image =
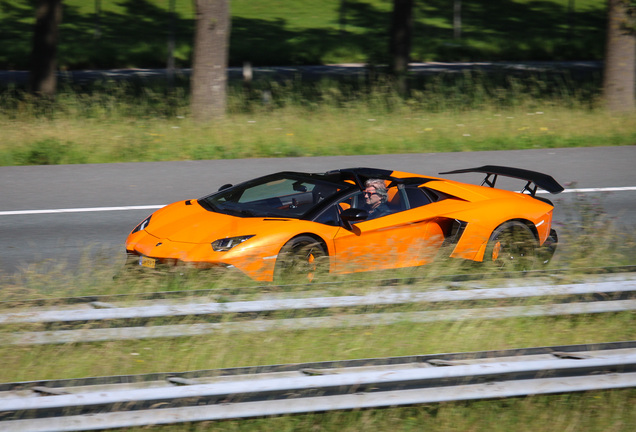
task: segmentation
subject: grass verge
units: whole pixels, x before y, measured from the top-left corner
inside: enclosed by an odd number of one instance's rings
[[[354,328],[277,331],[262,333],[219,333],[198,337],[36,346],[1,346],[0,353],[6,366],[0,370],[0,382],[190,370],[328,360],[485,350],[629,340],[634,339],[634,312],[609,314],[425,323],[416,324],[405,322],[387,326],[376,325]],[[630,431],[636,420],[632,407],[636,399],[636,390],[622,390],[483,401],[430,404],[412,407],[397,407],[380,410],[363,410],[216,422],[207,422],[157,427],[151,429],[168,431],[239,430],[318,430],[322,431],[385,430],[416,431],[424,427],[434,431],[463,430],[551,430],[551,426],[565,430],[596,431]],[[177,283],[173,280],[155,278],[111,281],[107,269],[71,274],[64,269],[49,268],[50,273],[36,272],[28,273],[0,291],[4,300],[112,293],[163,291],[172,289],[229,288],[235,293],[242,293],[231,280],[214,285],[203,279],[185,280]],[[583,265],[594,265],[605,246],[600,245],[599,254],[589,255],[586,262],[577,254],[572,261]],[[568,246],[577,249],[575,241],[590,242],[589,236],[577,237],[577,231],[566,236]],[[427,269],[433,276],[458,271],[457,267]],[[371,279],[353,282],[354,286],[374,286]],[[347,288],[333,288],[331,295],[347,295]],[[541,299],[520,300],[516,305],[532,305]],[[563,253],[560,265],[567,265],[571,255]],[[429,285],[411,285],[411,289],[432,289]],[[480,285],[497,285],[498,281],[480,281]],[[574,269],[572,279],[578,278]],[[135,431],[148,428],[131,428]]]
[[[497,349],[634,339],[634,313],[626,313],[550,318],[534,318],[418,324],[408,323],[352,329],[282,332],[276,331],[263,334],[218,334],[205,337],[47,346],[2,347],[1,352],[6,366],[0,373],[0,381],[10,381],[143,373],[310,361]],[[435,404],[411,407],[318,414],[162,427],[158,430],[247,430],[320,430],[324,431],[349,430],[385,430],[389,427],[399,430],[418,430],[422,427],[438,431],[449,430],[510,430],[516,421],[524,420],[524,425],[514,430],[553,430],[550,426],[559,425],[559,430],[574,429],[584,431],[629,430],[636,418],[632,406],[636,399],[635,390],[623,390],[500,400]]]
[[[36,101],[20,90],[0,94],[0,127],[4,131],[0,149],[0,165],[29,165],[279,157],[500,150],[569,147],[632,145],[636,142],[636,114],[612,115],[597,107],[598,84],[569,82],[547,86],[540,78],[522,79],[468,75],[443,82],[435,79],[415,84],[408,98],[399,97],[390,83],[379,79],[373,84],[325,80],[315,83],[301,81],[261,82],[248,92],[234,86],[229,99],[229,112],[224,120],[203,124],[194,123],[189,118],[188,94],[185,83],[170,93],[159,85],[114,82],[98,84],[90,89],[69,88],[61,92],[54,102]]]

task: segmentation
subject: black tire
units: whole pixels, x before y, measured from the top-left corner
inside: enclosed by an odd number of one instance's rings
[[[328,273],[329,269],[328,262],[328,255],[322,243],[309,236],[299,236],[292,239],[284,245],[278,255],[275,266],[274,277],[274,281],[280,283],[306,283],[313,282]]]
[[[557,233],[553,228],[543,245],[539,248],[538,255],[540,258],[542,266],[548,265],[556,251],[558,243],[558,238]]]
[[[491,235],[486,250],[484,258],[484,262],[489,262],[496,268],[506,271],[521,271],[530,270],[535,267],[538,261],[538,243],[533,232],[528,226],[521,222],[517,221],[508,221],[495,229]]]

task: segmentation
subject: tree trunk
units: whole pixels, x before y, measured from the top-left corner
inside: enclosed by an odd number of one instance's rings
[[[347,0],[340,0],[339,11],[339,19],[340,33],[342,34],[346,33],[347,17]]]
[[[228,47],[230,28],[230,17],[229,0],[195,0],[196,23],[193,60],[193,68],[191,82],[191,108],[193,119],[200,122],[221,118],[225,115],[227,99],[227,81]]]
[[[169,5],[168,36],[166,70],[168,91],[172,92],[174,88],[175,66],[175,59],[174,55],[175,47],[176,29],[175,31],[176,23],[175,0],[169,0]]]
[[[627,0],[608,0],[608,22],[603,85],[603,92],[606,108],[611,111],[631,111],[635,109],[636,53],[636,39],[633,20],[629,14],[629,6]]]
[[[461,15],[462,4],[461,0],[454,0],[453,9],[453,35],[455,40],[459,40],[462,36],[462,13]]]
[[[51,97],[55,96],[57,81],[56,73],[57,65],[57,48],[59,33],[59,28],[62,18],[62,0],[38,0],[36,7],[36,19],[33,36],[33,43],[29,83],[31,92],[37,95]]]
[[[406,77],[410,56],[413,21],[413,0],[393,0],[393,9],[390,33],[390,71],[396,77],[398,89],[401,95],[406,95],[407,91]]]

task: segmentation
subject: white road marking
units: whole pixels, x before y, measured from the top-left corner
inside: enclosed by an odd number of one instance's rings
[[[146,205],[142,206],[131,206],[109,207],[78,208],[58,209],[27,210],[5,211],[0,211],[0,216],[17,215],[53,214],[64,213],[98,212],[117,211],[140,210],[152,210],[164,207],[166,205]]]
[[[165,205],[122,206],[116,207],[103,207],[81,208],[53,209],[29,210],[0,211],[0,216],[23,215],[51,214],[68,213],[97,212],[117,211],[140,210],[153,210],[161,208],[165,206]],[[629,186],[625,187],[588,188],[570,189],[566,189],[561,193],[584,193],[607,192],[613,192],[636,191],[636,186]],[[549,194],[545,191],[537,191],[537,194]]]
[[[569,189],[565,189],[562,193],[582,193],[605,192],[613,192],[632,191],[636,191],[636,186],[628,187],[618,187],[596,188],[589,188]],[[544,191],[537,191],[538,194],[547,194],[550,192]]]

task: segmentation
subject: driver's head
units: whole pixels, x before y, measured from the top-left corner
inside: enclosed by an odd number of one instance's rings
[[[388,195],[386,187],[384,181],[379,179],[370,179],[365,182],[364,196],[367,205],[369,205],[373,207],[387,201]]]

